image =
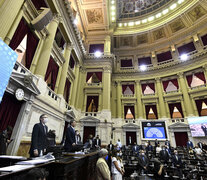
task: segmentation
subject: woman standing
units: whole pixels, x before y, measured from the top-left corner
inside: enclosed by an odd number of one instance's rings
[[[121,156],[120,153],[118,153],[115,149],[112,154],[112,161],[111,166],[112,180],[122,180],[122,176],[124,175],[124,168],[122,162]]]

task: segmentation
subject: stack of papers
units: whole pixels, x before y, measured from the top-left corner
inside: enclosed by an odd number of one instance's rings
[[[0,158],[4,158],[13,159],[26,160],[28,158],[21,156],[14,156],[4,155],[0,155]]]
[[[35,160],[22,161],[15,163],[18,165],[34,165],[39,164],[46,163],[52,160],[50,159],[33,159]]]
[[[9,166],[1,168],[0,167],[0,172],[14,172],[26,169],[34,167],[34,165],[26,165],[28,166],[22,165],[12,165],[14,166]]]

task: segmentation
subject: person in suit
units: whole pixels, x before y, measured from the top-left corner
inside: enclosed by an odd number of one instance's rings
[[[81,138],[80,134],[78,130],[75,130],[75,134],[76,144],[82,144],[81,139]]]
[[[191,146],[192,150],[194,147],[192,141],[189,140],[191,139],[188,139],[187,144],[187,148],[188,150]]]
[[[158,140],[156,138],[155,141],[155,150],[156,148],[159,144],[160,144]]]
[[[140,155],[138,157],[138,164],[140,168],[141,166],[141,169],[139,168],[141,170],[144,170],[146,173],[148,170],[149,160],[145,154],[143,149],[142,151],[141,149]]]
[[[161,180],[164,179],[164,165],[157,159],[159,158],[155,158],[153,159],[154,165],[153,170],[154,178],[157,179]]]
[[[165,146],[163,146],[162,149],[159,154],[160,160],[164,162],[165,163],[167,163],[169,160],[169,155],[168,151],[167,151]]]
[[[182,172],[182,168],[183,166],[181,158],[178,154],[177,150],[174,150],[174,155],[172,157],[172,163],[173,163],[176,168],[177,166],[177,169],[175,169],[175,175],[177,175],[181,178],[183,173]]]
[[[4,131],[0,132],[0,155],[6,155],[6,153],[8,145],[12,142],[12,139],[9,138],[12,132],[12,127],[10,126],[8,126]]]
[[[93,142],[93,146],[96,148],[100,148],[101,146],[101,141],[99,137],[99,135],[97,135]]]
[[[169,147],[170,150],[171,148],[171,146],[169,141],[167,139],[165,142],[165,145]]]
[[[74,129],[76,125],[76,121],[75,120],[71,120],[70,122],[70,126],[69,126],[66,131],[66,136],[65,145],[64,147],[66,152],[70,152],[73,151],[76,142],[75,135],[75,129]]]
[[[114,150],[114,145],[113,145],[111,140],[109,145],[108,143],[108,151],[110,151],[110,152]]]
[[[207,127],[203,124],[202,123],[201,128],[203,131],[205,136],[207,136]]]
[[[150,142],[150,140],[146,148],[146,153],[148,157],[149,153],[153,153],[153,147]]]
[[[134,146],[132,148],[133,154],[134,154],[138,155],[139,153],[139,149],[140,151],[139,147],[136,142],[134,142]]]
[[[32,133],[31,145],[29,153],[30,153],[30,157],[34,157],[41,156],[45,153],[46,153],[47,143],[47,139],[48,127],[46,125],[47,121],[48,123],[48,118],[46,114],[42,114],[39,119],[40,122],[34,125]]]
[[[200,140],[197,144],[200,149],[203,150],[203,144]]]

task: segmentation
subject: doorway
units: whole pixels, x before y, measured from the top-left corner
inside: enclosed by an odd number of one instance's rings
[[[96,127],[86,126],[84,126],[83,137],[83,142],[84,144],[87,140],[90,134],[94,136],[92,137],[95,137]]]
[[[4,130],[9,126],[12,126],[10,127],[14,128],[16,121],[20,111],[21,107],[24,102],[25,101],[19,101],[12,95],[6,92],[5,92],[0,105],[0,132]]]
[[[176,146],[186,146],[186,144],[188,140],[188,136],[187,132],[174,132],[176,144]]]
[[[135,141],[137,144],[136,132],[126,132],[126,145],[128,146],[129,145],[133,145]]]

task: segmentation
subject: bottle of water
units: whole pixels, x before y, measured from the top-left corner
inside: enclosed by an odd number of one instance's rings
[[[43,152],[44,151],[40,150],[40,157],[43,156]]]

